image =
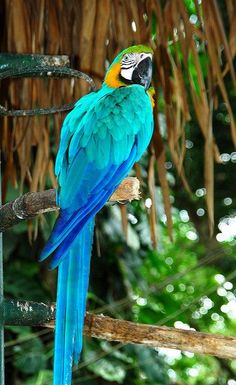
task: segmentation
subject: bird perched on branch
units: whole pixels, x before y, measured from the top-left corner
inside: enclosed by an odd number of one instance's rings
[[[79,361],[82,345],[84,317],[85,317],[91,253],[95,215],[103,206],[132,168],[135,162],[139,160],[149,143],[153,132],[153,92],[150,86],[152,74],[152,62],[153,52],[149,47],[138,45],[127,48],[116,57],[108,69],[103,83],[100,89],[81,98],[65,119],[61,132],[60,144],[56,160],[55,171],[58,180],[57,203],[60,207],[60,214],[49,240],[42,252],[40,260],[44,260],[52,253],[51,268],[58,267],[58,277],[54,363],[54,385],[70,385],[72,380],[72,366]]]

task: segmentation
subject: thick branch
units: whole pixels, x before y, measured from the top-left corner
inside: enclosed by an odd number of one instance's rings
[[[206,354],[229,359],[236,359],[236,338],[232,337],[179,329],[168,327],[140,324],[99,315],[87,313],[85,323],[84,334],[88,336],[111,341],[118,341],[124,343],[141,344],[153,347],[160,347],[183,350],[195,353]],[[42,303],[35,303],[24,301],[15,301],[5,301],[3,309],[3,316],[5,325],[33,325],[50,327],[54,327],[55,311],[55,306]]]
[[[19,197],[15,200],[6,204],[0,208],[0,232],[4,231],[10,227],[20,222],[21,220],[30,219],[36,216],[36,215],[51,211],[54,211],[60,208],[56,204],[56,190],[52,189],[41,192],[33,192],[27,193]],[[140,184],[137,178],[133,177],[128,177],[123,181],[114,193],[110,198],[110,202],[118,202],[123,203],[127,201],[131,201],[135,199],[139,199],[139,186]]]
[[[96,315],[87,313],[85,327],[85,335],[107,340],[112,341],[117,341],[125,343],[140,344],[153,347],[161,347],[173,349],[177,349],[190,352],[217,356],[222,358],[235,359],[236,357],[236,338],[208,333],[203,333],[190,330],[185,330],[169,327],[159,326],[140,324],[108,317],[101,315]]]

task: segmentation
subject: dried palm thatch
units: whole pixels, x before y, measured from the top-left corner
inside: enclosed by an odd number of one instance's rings
[[[219,153],[212,129],[212,114],[217,105],[217,98],[220,93],[226,105],[230,119],[232,141],[236,146],[236,129],[232,111],[224,81],[225,75],[229,73],[235,87],[236,81],[233,60],[236,54],[236,4],[234,0],[225,0],[228,19],[228,31],[226,35],[222,16],[216,0],[207,0],[187,2],[183,0],[167,0],[163,1],[151,0],[86,0],[72,1],[58,0],[52,1],[36,0],[5,0],[1,13],[1,18],[6,20],[2,28],[1,51],[27,53],[68,54],[71,58],[72,66],[86,72],[99,84],[103,78],[106,60],[110,61],[119,50],[132,44],[145,44],[152,45],[155,51],[155,64],[154,83],[157,93],[162,92],[164,99],[164,110],[167,126],[167,135],[169,147],[173,161],[186,189],[191,191],[185,175],[183,164],[185,153],[185,125],[190,119],[190,105],[192,105],[205,142],[205,185],[207,193],[206,197],[210,227],[213,230],[214,217],[213,208],[214,186],[214,161],[219,162]],[[1,144],[6,162],[4,177],[5,186],[9,179],[14,185],[26,183],[31,191],[44,189],[47,175],[51,180],[51,184],[55,186],[53,167],[51,136],[53,131],[53,142],[57,145],[63,115],[56,115],[52,117],[14,118],[3,118]],[[11,81],[1,87],[1,103],[18,108],[37,106],[59,105],[79,97],[87,91],[87,85],[81,82],[46,80],[27,80]],[[166,177],[165,160],[165,149],[157,118],[152,146],[149,168],[149,191],[154,202],[155,185],[154,156],[157,160],[158,175],[162,191],[169,232],[171,234],[172,225],[170,209],[169,189]],[[156,214],[153,206],[151,217],[152,241],[156,242],[155,230]],[[203,54],[207,59],[206,64],[203,68],[200,58]],[[192,11],[195,16],[191,18]]]

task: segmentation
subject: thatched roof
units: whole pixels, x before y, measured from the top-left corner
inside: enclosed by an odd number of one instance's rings
[[[230,73],[232,84],[236,85],[233,59],[236,54],[236,3],[232,0],[223,1],[226,8],[226,21],[222,17],[216,0],[191,2],[192,11],[186,7],[184,0],[168,0],[164,1],[150,0],[89,0],[65,1],[5,0],[1,13],[2,25],[1,50],[7,52],[57,54],[68,54],[71,59],[71,66],[87,73],[99,84],[104,76],[106,60],[110,61],[119,50],[136,43],[144,43],[152,46],[155,51],[155,62],[154,83],[157,94],[162,93],[164,97],[164,109],[167,125],[167,139],[172,158],[186,188],[189,189],[183,166],[183,161],[185,154],[185,124],[191,119],[190,106],[192,106],[205,142],[205,185],[207,192],[207,203],[210,223],[213,224],[213,183],[214,161],[219,161],[219,152],[212,131],[212,111],[217,108],[219,94],[225,103],[230,119],[232,141],[236,146],[236,128],[225,84],[225,75]],[[4,184],[10,179],[13,184],[26,183],[31,191],[44,189],[47,174],[55,186],[52,153],[58,143],[62,114],[47,117],[17,118],[4,118],[2,132],[2,147],[6,163],[4,174]],[[1,86],[1,104],[17,108],[58,105],[78,98],[87,91],[87,86],[83,81],[26,79],[28,80],[13,80]],[[166,177],[164,145],[157,118],[153,142],[153,154],[150,158],[149,175],[149,186],[151,194],[154,186],[153,162],[155,156],[158,162],[158,171],[170,230],[171,224],[169,193]]]

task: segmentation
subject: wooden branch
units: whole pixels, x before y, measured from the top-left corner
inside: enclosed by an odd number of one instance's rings
[[[207,333],[203,333],[195,331],[178,329],[171,327],[158,326],[142,324],[116,319],[101,315],[97,315],[87,312],[86,316],[84,332],[85,336],[93,337],[110,341],[117,341],[126,344],[141,344],[153,347],[176,349],[195,353],[211,355],[228,359],[236,359],[236,338],[232,337]],[[5,325],[26,325],[45,326],[50,328],[54,328],[55,318],[55,304],[36,303],[25,301],[5,300],[2,311]]]
[[[188,330],[178,329],[171,327],[158,326],[141,324],[131,322],[112,318],[106,316],[87,313],[84,332],[85,335],[105,340],[123,342],[121,343],[141,344],[152,347],[160,347],[174,349],[196,353],[205,354],[216,356],[223,358],[234,359],[236,358],[236,338],[225,336]]]
[[[40,192],[33,192],[27,193],[17,198],[13,201],[6,204],[0,208],[0,232],[3,232],[10,227],[18,223],[23,220],[30,219],[40,214],[52,211],[58,210],[59,208],[56,204],[56,190],[54,189],[44,191]],[[137,199],[139,199],[139,189],[140,185],[139,180],[135,177],[128,177],[123,180],[121,184],[110,198],[109,201],[114,203],[116,202],[123,203]]]

